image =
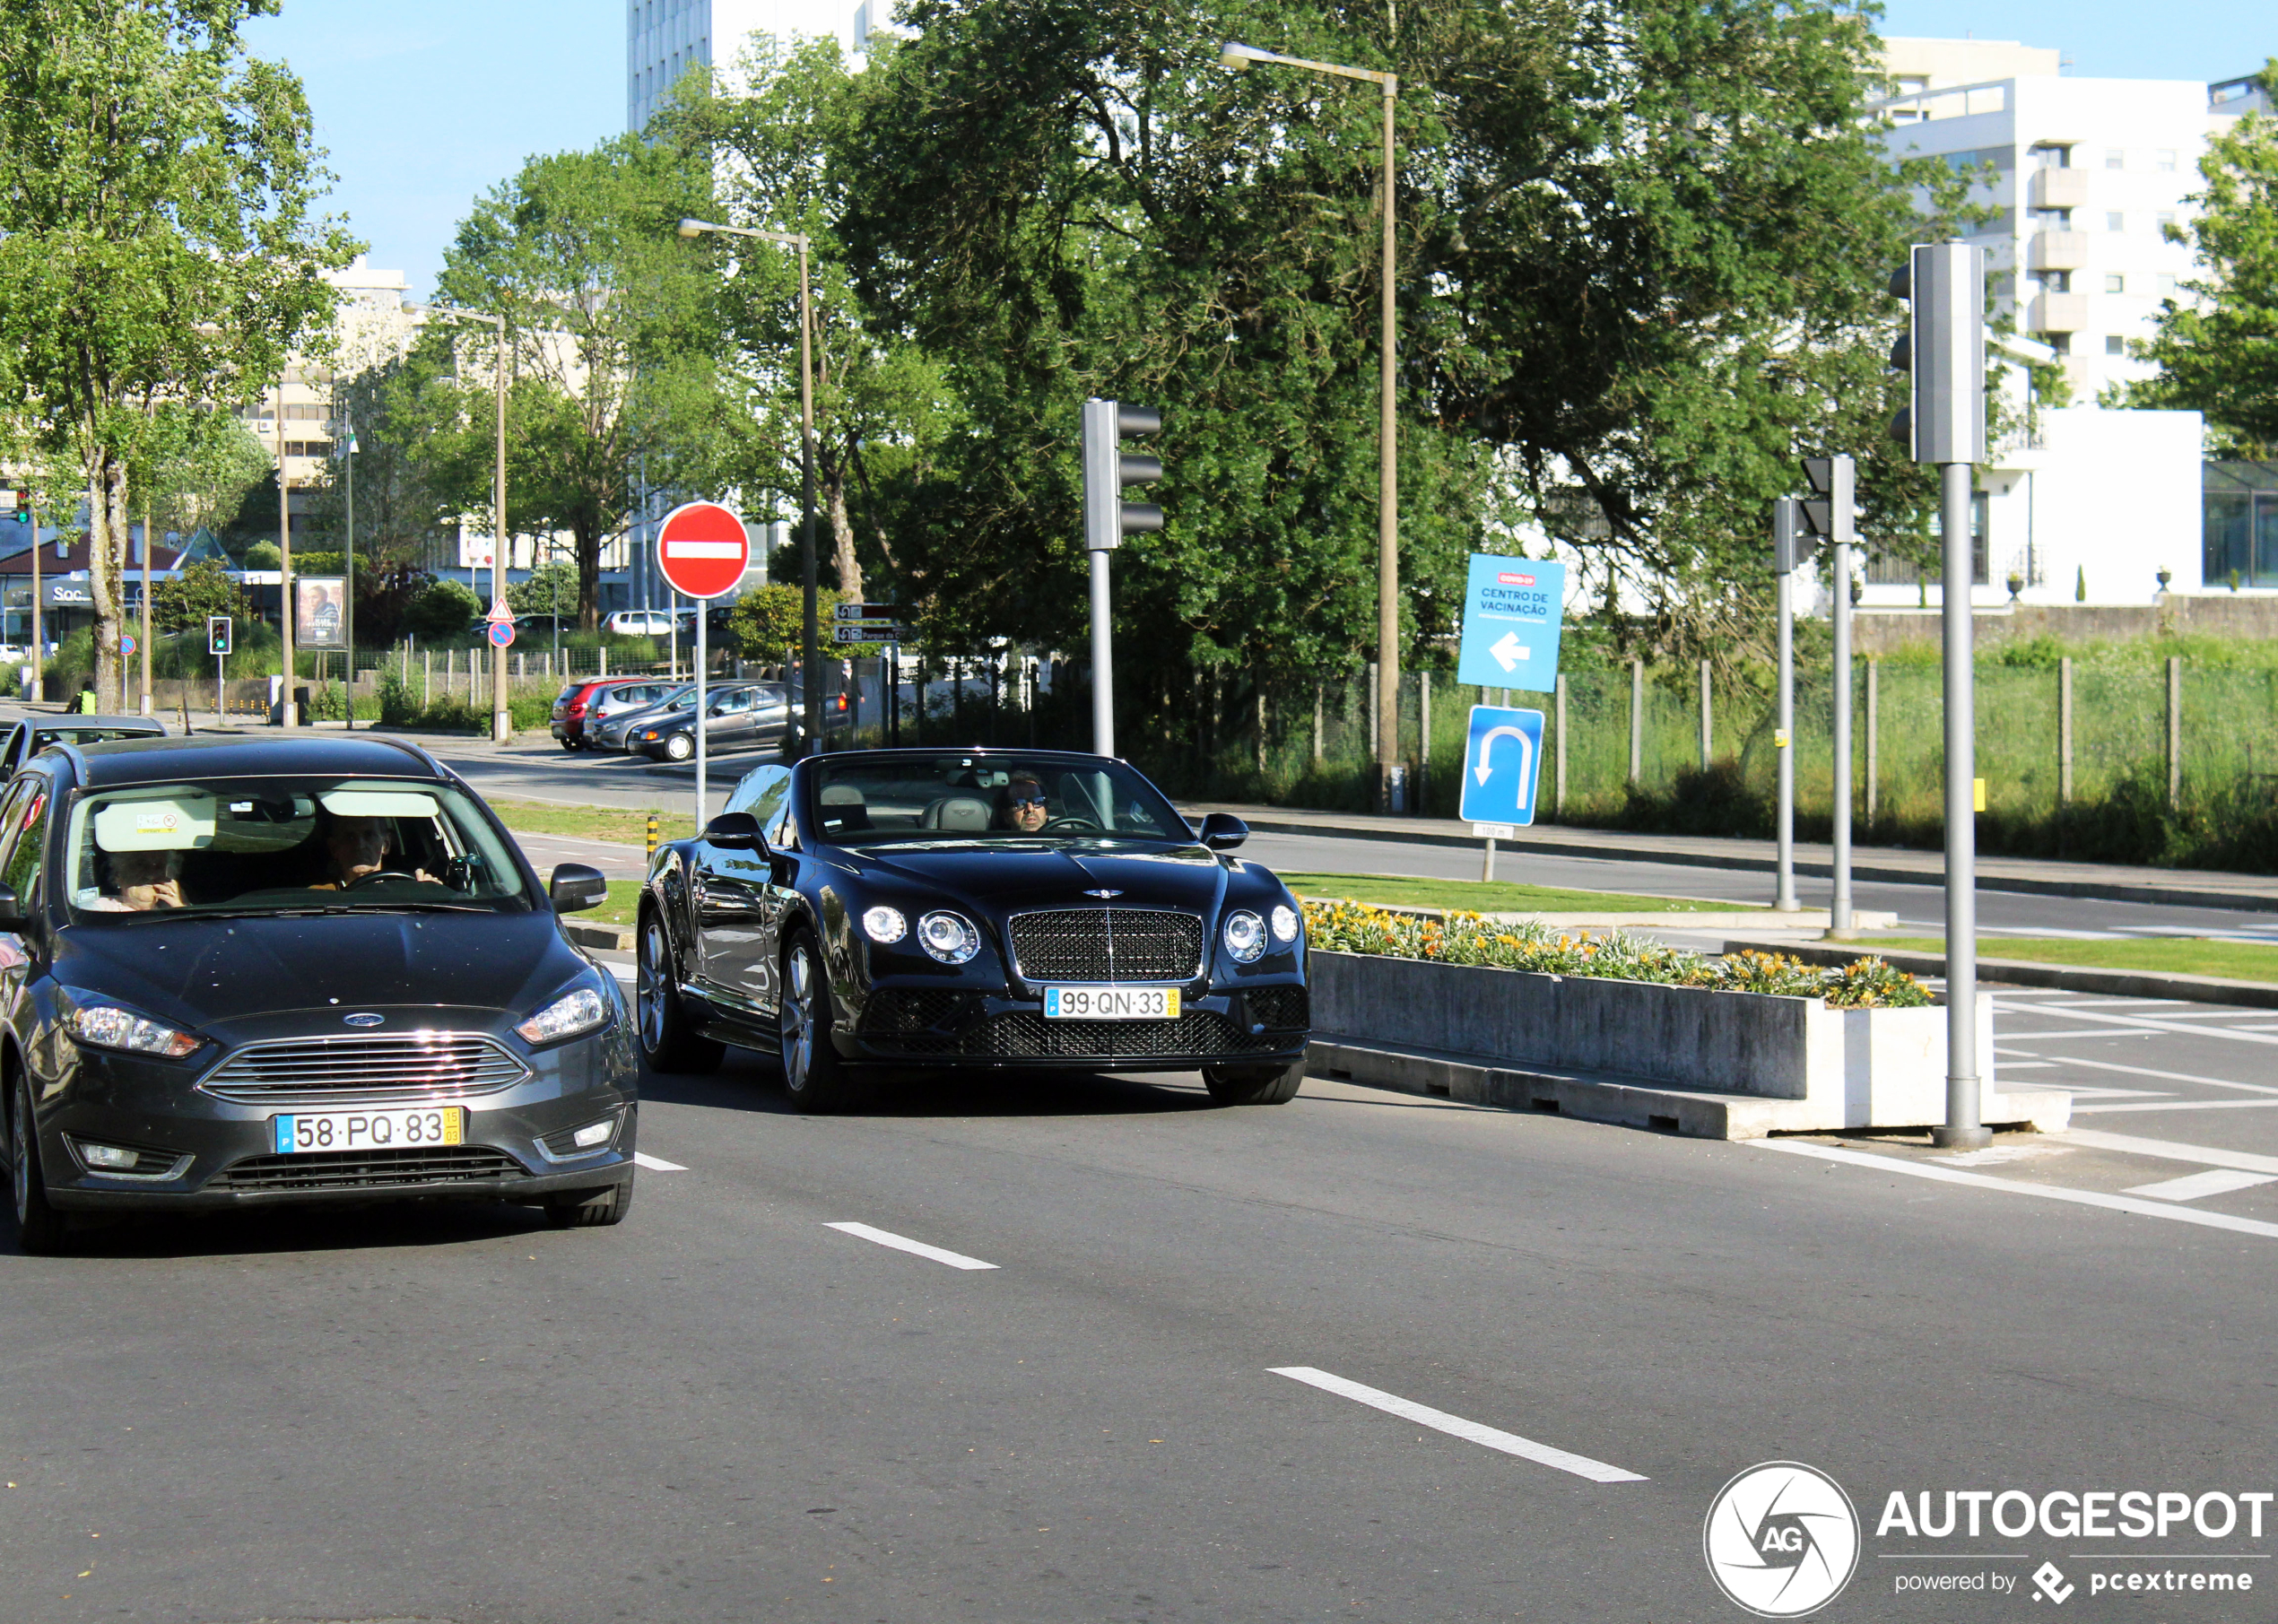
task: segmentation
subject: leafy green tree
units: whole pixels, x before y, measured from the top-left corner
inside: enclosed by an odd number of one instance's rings
[[[709,205],[709,167],[673,148],[626,136],[590,151],[539,157],[478,201],[448,251],[439,290],[443,302],[505,317],[511,372],[509,439],[509,520],[520,534],[568,530],[574,538],[580,624],[596,625],[601,543],[622,529],[631,501],[635,460],[649,453],[665,484],[687,464],[700,470],[721,404],[712,384],[710,356],[717,342],[712,271],[675,236],[676,221]],[[390,400],[398,417],[419,425],[418,458],[435,490],[462,511],[487,510],[491,499],[494,435],[491,328],[438,322],[428,327],[423,353],[460,358],[456,384],[439,366],[405,380]]]
[[[241,630],[252,621],[252,609],[239,586],[216,560],[200,560],[169,579],[154,582],[152,595],[153,619],[159,630],[170,632],[204,631],[209,616],[226,615],[233,617]]]
[[[339,224],[310,213],[326,181],[300,85],[288,71],[247,55],[239,34],[246,18],[274,13],[278,0],[0,0],[0,381],[11,415],[38,423],[40,447],[77,464],[91,518],[96,679],[104,690],[118,679],[121,558],[130,510],[128,468],[152,447],[154,419],[162,404],[247,400],[280,372],[287,356],[322,330],[335,300],[321,272],[346,264],[355,246]]]
[[[446,578],[429,582],[412,598],[402,614],[402,630],[422,639],[447,639],[465,635],[483,608],[476,594],[459,581]]]
[[[2194,247],[2201,272],[2162,303],[2152,338],[2134,344],[2135,354],[2159,366],[2159,376],[2129,386],[2131,404],[2201,411],[2223,450],[2253,460],[2278,457],[2278,117],[2248,112],[2211,139],[2199,164],[2204,188],[2191,198],[2199,211],[2187,225],[2165,228],[2169,239]],[[2278,58],[2271,58],[2256,80],[2266,97],[2278,98]]]
[[[567,560],[550,560],[529,573],[526,581],[509,583],[507,589],[508,603],[517,615],[565,613],[576,608],[578,580],[576,566]]]

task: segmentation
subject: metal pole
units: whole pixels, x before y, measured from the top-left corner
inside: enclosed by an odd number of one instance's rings
[[[34,700],[44,701],[44,637],[41,569],[41,543],[39,510],[36,496],[28,499],[32,541],[31,560],[32,599],[31,631],[34,675]]]
[[[1876,819],[1879,791],[1879,661],[1870,658],[1866,664],[1865,727],[1865,803],[1864,810],[1864,821],[1868,830],[1872,832]]]
[[[818,565],[814,528],[814,441],[812,356],[812,324],[808,239],[798,238],[800,276],[800,331],[802,438],[802,491],[803,517],[801,554],[804,595],[803,665],[809,751],[821,751],[824,746],[818,618]]]
[[[1104,756],[1115,755],[1109,553],[1104,550],[1091,550],[1089,553],[1092,687],[1093,753]]]
[[[1831,755],[1834,768],[1832,802],[1832,850],[1833,881],[1829,937],[1839,940],[1852,935],[1851,839],[1852,795],[1851,694],[1851,607],[1848,592],[1850,556],[1847,513],[1834,521],[1838,527],[1833,550],[1832,661],[1833,675]],[[1850,494],[1839,489],[1839,501],[1848,508]]]
[[[2167,803],[2171,810],[2179,805],[2181,770],[2181,678],[2182,662],[2180,656],[2170,656],[2167,662]]]
[[[1777,765],[1776,879],[1775,911],[1797,911],[1794,869],[1793,571],[1783,567],[1776,572],[1778,666],[1776,725],[1774,740]],[[1793,559],[1796,527],[1795,503],[1790,499],[1780,499],[1774,504],[1775,554],[1783,566]]]
[[[1633,658],[1630,664],[1631,671],[1630,721],[1628,782],[1634,786],[1641,781],[1642,770],[1644,717],[1644,684],[1642,658]]]
[[[2062,656],[2059,661],[2058,682],[2058,798],[2060,805],[2068,805],[2073,798],[2073,663],[2070,656]]]
[[[1706,774],[1711,766],[1713,736],[1712,717],[1712,684],[1711,662],[1704,658],[1700,662],[1699,682],[1699,763],[1700,773]]]
[[[1568,776],[1568,690],[1566,675],[1562,672],[1554,678],[1555,765],[1554,812],[1562,816],[1567,795]]]
[[[145,493],[142,559],[140,694],[140,714],[146,716],[153,715],[152,660],[152,556],[154,547],[152,500],[147,488]]]
[[[1946,952],[1948,1030],[1947,1122],[1933,1133],[1934,1142],[1945,1147],[1977,1147],[1990,1142],[1990,1133],[1981,1124],[1981,1100],[1976,1047],[1977,959],[1975,900],[1974,699],[1972,601],[1972,464],[1956,461],[1939,465],[1942,490],[1946,863]]]
[[[343,474],[345,493],[345,582],[343,612],[343,638],[345,645],[344,669],[346,686],[344,698],[345,730],[353,731],[353,674],[355,578],[355,549],[353,475],[355,447],[352,421],[343,421],[347,434]]]
[[[289,729],[298,727],[300,721],[294,699],[295,657],[293,635],[289,499],[289,483],[286,466],[284,379],[281,374],[277,389],[277,414],[274,425],[280,497],[280,626],[283,679],[280,702],[280,725]]]
[[[706,601],[699,599],[696,629],[694,734],[695,739],[695,828],[700,832],[706,824],[708,751],[707,747],[708,637]]]
[[[504,575],[508,538],[506,439],[507,415],[507,337],[504,317],[497,318],[497,350],[495,373],[496,432],[494,478],[495,529],[492,568],[492,608],[505,604]],[[510,743],[512,737],[506,665],[495,648],[491,662],[492,682],[493,743],[499,746]]]
[[[1396,79],[1387,75],[1381,83],[1383,106],[1380,391],[1380,481],[1377,734],[1377,811],[1390,811],[1389,772],[1398,757],[1397,723],[1399,601],[1397,455],[1395,411],[1395,146]]]

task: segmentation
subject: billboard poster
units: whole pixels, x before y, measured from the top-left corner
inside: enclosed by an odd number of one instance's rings
[[[295,578],[295,609],[294,637],[296,647],[315,650],[344,648],[345,578],[302,576]]]

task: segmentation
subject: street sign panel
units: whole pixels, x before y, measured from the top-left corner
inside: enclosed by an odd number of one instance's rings
[[[895,604],[841,603],[835,607],[835,620],[843,622],[873,621],[893,624],[901,624],[907,612],[903,606]]]
[[[674,590],[690,598],[704,600],[718,597],[734,589],[742,580],[749,563],[749,540],[740,517],[722,505],[701,501],[682,505],[665,517],[657,534],[658,569]]]
[[[1457,679],[1465,683],[1549,692],[1554,686],[1559,660],[1565,569],[1562,562],[1474,554],[1469,564]]]
[[[1544,714],[1538,710],[1476,706],[1471,708],[1458,817],[1473,823],[1522,827],[1534,822],[1544,727]]]
[[[516,637],[516,629],[511,621],[494,621],[489,623],[487,637],[492,646],[501,650],[512,646]]]
[[[502,622],[511,624],[517,617],[503,598],[494,598],[484,618],[489,622],[496,623]]]
[[[902,626],[860,625],[842,624],[833,628],[833,640],[839,644],[894,643],[906,640],[912,635],[909,628]]]
[[[120,638],[120,650],[122,656],[131,656],[137,651],[138,644],[133,633],[122,633]]]

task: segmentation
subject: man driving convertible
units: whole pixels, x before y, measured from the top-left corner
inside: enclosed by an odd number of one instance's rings
[[[997,828],[1024,833],[1037,833],[1043,829],[1051,818],[1048,796],[1040,780],[1031,772],[1015,771],[998,797]]]

